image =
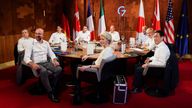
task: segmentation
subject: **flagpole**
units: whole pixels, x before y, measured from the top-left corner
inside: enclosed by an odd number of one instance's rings
[[[86,3],[87,5],[86,0],[84,0],[84,25],[86,25],[86,11],[87,13],[86,8]]]
[[[95,25],[96,23],[95,18],[96,14],[94,8],[94,0],[91,2],[91,0],[90,1],[90,2],[92,5],[92,9],[93,15],[92,13],[93,19],[93,24]],[[96,32],[94,32],[94,39],[97,40],[96,37]],[[96,28],[97,27],[95,27],[95,28]],[[96,30],[95,29],[95,31],[96,31]]]

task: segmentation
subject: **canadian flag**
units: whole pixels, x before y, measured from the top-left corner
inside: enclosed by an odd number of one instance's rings
[[[152,26],[154,30],[160,30],[161,29],[160,24],[160,15],[159,4],[159,0],[156,0],[155,3],[155,8],[154,15],[152,23]]]
[[[142,36],[142,27],[145,26],[145,22],[144,9],[143,2],[144,1],[140,0],[139,14],[138,20],[137,31],[137,36],[138,38],[141,34]]]
[[[94,26],[92,12],[91,14],[90,0],[88,1],[88,5],[87,18],[87,23],[86,21],[88,29],[90,32],[91,40],[94,40],[95,39]]]
[[[73,40],[75,40],[75,39],[78,35],[78,34],[80,31],[80,27],[79,14],[78,8],[77,1],[75,1],[75,12],[74,17],[73,21],[74,19],[73,24],[74,22],[73,27]]]

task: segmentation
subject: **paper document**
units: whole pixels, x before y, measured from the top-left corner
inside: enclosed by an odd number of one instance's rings
[[[131,50],[141,52],[145,50],[138,48],[130,48]]]
[[[87,48],[87,55],[92,54],[94,54],[95,44],[93,43],[88,43]]]

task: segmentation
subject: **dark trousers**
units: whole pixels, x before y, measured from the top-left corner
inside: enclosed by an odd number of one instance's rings
[[[38,63],[39,66],[40,64],[40,68],[39,75],[41,76],[39,76],[43,85],[47,91],[48,92],[54,91],[53,90],[53,88],[55,88],[57,84],[58,80],[59,80],[61,75],[60,75],[62,71],[62,68],[60,66],[56,66],[56,68],[52,63],[48,62],[44,62],[46,63]],[[50,82],[49,77],[51,74],[52,78],[51,83]]]
[[[16,66],[17,67],[16,74],[16,80],[17,84],[21,85],[20,84],[22,83],[23,77],[24,77],[22,71],[23,73],[22,67],[22,63],[24,56],[24,52],[22,52],[18,53],[18,54]]]
[[[77,70],[78,66],[87,65],[91,64],[91,63],[94,61],[90,60],[91,61],[87,60],[83,62],[81,60],[81,59],[78,60],[74,61],[76,60],[72,61],[71,67],[72,73],[72,83],[75,84],[77,79],[76,78]]]
[[[135,69],[134,78],[133,83],[133,87],[140,88],[142,87],[144,83],[143,78],[143,74],[142,76],[144,68],[143,69],[141,64],[136,64]]]

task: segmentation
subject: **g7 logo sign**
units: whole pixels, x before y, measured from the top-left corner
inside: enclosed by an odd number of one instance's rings
[[[124,15],[126,12],[126,10],[124,6],[119,6],[117,11],[119,15],[124,16]]]

